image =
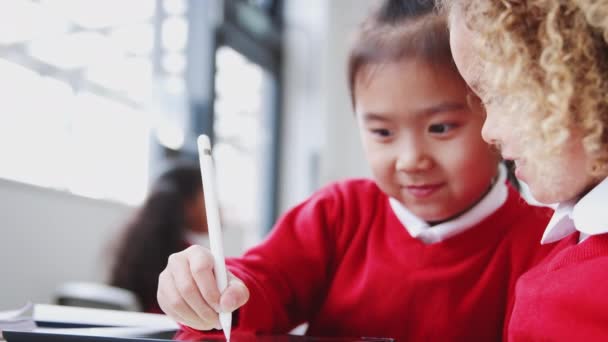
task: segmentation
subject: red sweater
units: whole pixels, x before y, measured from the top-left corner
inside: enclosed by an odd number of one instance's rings
[[[266,241],[240,258],[229,260],[229,269],[247,285],[251,293],[249,302],[239,310],[237,332],[285,333],[302,322],[309,322],[308,336],[393,337],[400,341],[437,340],[499,340],[502,335],[505,319],[516,278],[531,266],[532,261],[541,254],[540,239],[551,213],[548,209],[528,206],[512,188],[506,204],[475,227],[445,241],[429,245],[411,237],[391,209],[388,198],[373,182],[366,180],[352,180],[326,187],[282,217]],[[195,339],[201,333],[186,327],[179,339]]]
[[[608,234],[593,236],[577,245],[579,233],[575,233],[559,242],[551,254],[537,266],[521,277],[517,284],[514,310],[508,331],[509,340],[520,341],[539,340],[562,341],[608,341],[608,298],[606,288],[608,277]]]

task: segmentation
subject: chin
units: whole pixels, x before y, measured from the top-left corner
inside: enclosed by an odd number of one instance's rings
[[[453,216],[443,212],[439,212],[433,211],[434,212],[424,211],[417,211],[419,212],[414,212],[415,215],[421,219],[427,222],[441,222],[446,220]]]
[[[530,192],[535,200],[543,204],[548,205],[566,201],[570,199],[570,196],[565,196],[552,189],[535,189],[530,186]]]

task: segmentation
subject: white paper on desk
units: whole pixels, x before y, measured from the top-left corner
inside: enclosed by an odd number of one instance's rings
[[[80,324],[92,326],[117,327],[145,327],[159,329],[163,331],[177,330],[179,327],[177,323],[165,315],[135,312],[118,311],[112,310],[72,307],[43,304],[36,304],[34,310],[34,320],[38,322]]]
[[[22,318],[26,317],[28,318],[32,318],[33,314],[33,305],[30,301],[22,307],[18,309],[14,310],[0,311],[0,321],[4,321]]]
[[[37,326],[33,318],[33,304],[29,302],[20,308],[15,310],[0,311],[0,341],[2,338],[2,331],[5,330],[30,331],[34,330]]]

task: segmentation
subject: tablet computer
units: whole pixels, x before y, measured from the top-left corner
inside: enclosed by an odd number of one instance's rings
[[[74,342],[78,341],[87,342],[139,342],[162,341],[171,341],[171,336],[147,335],[139,337],[117,337],[89,336],[66,334],[35,332],[5,331],[2,333],[7,342]],[[363,337],[359,338],[325,337],[300,336],[292,335],[266,335],[238,334],[232,337],[230,342],[394,342],[394,339],[388,338],[379,338]],[[221,342],[225,341],[224,336],[212,336],[191,342]]]

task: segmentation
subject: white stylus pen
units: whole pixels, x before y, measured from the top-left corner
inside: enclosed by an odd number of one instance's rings
[[[205,135],[200,135],[197,140],[203,188],[211,252],[214,258],[214,272],[217,285],[221,294],[227,288],[227,274],[224,256],[222,233],[220,222],[220,218],[215,179],[215,171],[211,151],[211,146],[209,137]],[[232,321],[232,313],[220,312],[219,317],[221,326],[227,341],[230,341],[230,336]]]

